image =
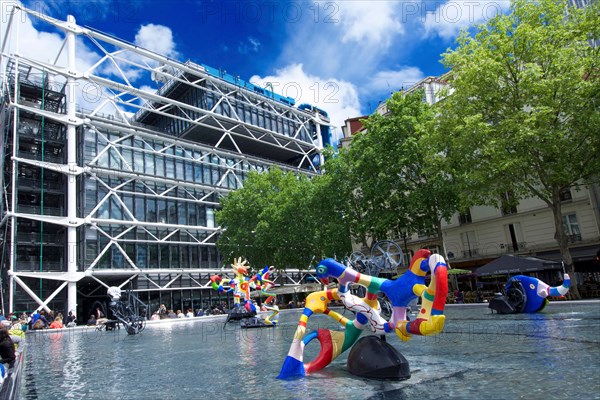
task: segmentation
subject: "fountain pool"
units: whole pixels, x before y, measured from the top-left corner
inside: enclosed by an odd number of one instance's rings
[[[128,336],[124,330],[97,332],[94,327],[69,328],[58,331],[32,332],[27,334],[26,362],[21,391],[22,399],[193,399],[207,398],[282,399],[330,398],[359,399],[435,399],[448,398],[539,399],[572,397],[600,399],[600,302],[556,302],[549,305],[539,314],[494,315],[485,305],[448,306],[446,325],[442,334],[434,337],[414,337],[405,344],[392,334],[386,337],[409,361],[412,373],[410,380],[400,382],[368,380],[351,375],[346,369],[347,352],[322,371],[301,380],[285,381],[276,379],[293,337],[302,310],[283,311],[280,315],[280,326],[273,328],[243,330],[235,323],[223,324],[224,318],[205,317],[150,324],[140,335]],[[310,318],[308,328],[338,328],[328,317],[320,315]],[[305,361],[313,359],[320,349],[315,340],[306,347]]]

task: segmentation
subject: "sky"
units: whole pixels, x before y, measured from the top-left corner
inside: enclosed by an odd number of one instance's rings
[[[343,0],[333,1],[231,0],[197,1],[177,0],[127,0],[33,1],[23,0],[23,5],[61,20],[72,14],[80,26],[88,26],[183,62],[188,60],[222,69],[245,80],[263,86],[270,83],[278,93],[294,98],[297,104],[310,103],[328,112],[334,126],[340,127],[345,119],[370,114],[395,91],[408,87],[428,76],[438,76],[446,72],[441,55],[454,45],[460,30],[488,20],[498,13],[506,12],[509,4],[506,0],[490,1],[483,0],[425,1]],[[28,21],[22,31],[28,37],[22,43],[28,52],[40,57],[60,47],[63,37],[40,22]],[[80,64],[91,65],[100,57],[95,50],[80,44],[77,51]],[[155,90],[156,84],[141,76],[132,76],[132,83],[147,90]],[[2,29],[7,23],[7,4],[14,1],[2,1]]]

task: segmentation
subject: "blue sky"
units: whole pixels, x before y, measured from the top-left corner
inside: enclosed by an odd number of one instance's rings
[[[411,85],[426,76],[442,74],[445,70],[440,61],[442,52],[453,46],[460,29],[485,21],[508,8],[508,1],[360,1],[356,0],[326,1],[235,0],[209,1],[162,0],[136,1],[106,0],[84,1],[24,1],[24,5],[63,20],[69,12],[75,16],[79,25],[89,26],[182,61],[188,60],[224,69],[229,73],[264,86],[269,81],[278,92],[295,98],[298,104],[304,102],[315,104],[329,112],[335,125],[340,126],[344,119],[369,114],[394,91]],[[44,26],[34,23],[35,39],[30,43],[40,51],[48,47]],[[141,86],[150,86],[151,82],[141,81],[135,83]]]

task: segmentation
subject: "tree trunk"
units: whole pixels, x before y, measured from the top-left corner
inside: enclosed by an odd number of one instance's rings
[[[439,245],[440,245],[441,253],[445,260],[449,270],[451,268],[445,245],[445,242],[443,238],[443,234],[441,220],[437,220],[436,229]],[[449,279],[450,287],[451,290],[458,290],[458,280],[457,275],[453,275],[453,279]]]
[[[555,239],[558,243],[562,259],[564,263],[566,273],[568,273],[570,277],[570,288],[569,290],[573,298],[577,299],[581,299],[578,289],[574,268],[574,264],[568,246],[568,241],[563,229],[562,210],[560,199],[560,191],[558,187],[553,190],[552,208],[555,227]]]

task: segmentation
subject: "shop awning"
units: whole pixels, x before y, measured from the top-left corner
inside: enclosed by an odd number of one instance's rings
[[[474,273],[479,276],[501,275],[508,274],[520,274],[537,271],[548,270],[562,270],[562,266],[561,262],[534,257],[521,257],[513,255],[503,255],[495,260],[479,268]]]

